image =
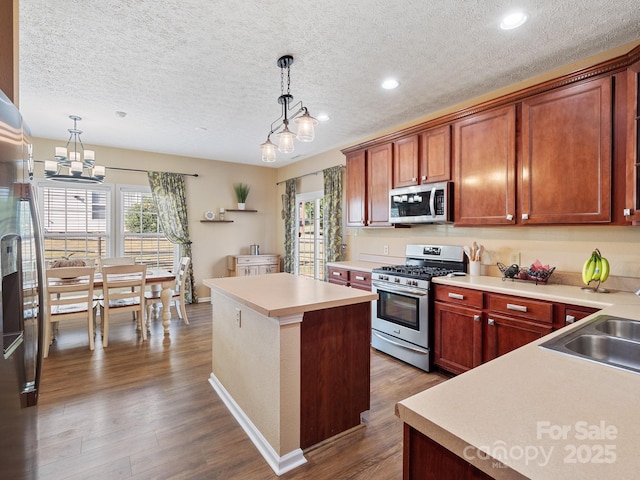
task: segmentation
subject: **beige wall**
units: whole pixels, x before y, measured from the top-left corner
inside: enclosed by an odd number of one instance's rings
[[[275,228],[276,216],[280,215],[276,199],[276,169],[235,164],[224,162],[89,145],[85,148],[93,148],[96,152],[97,163],[107,165],[107,175],[105,183],[125,185],[148,185],[146,173],[121,171],[109,167],[115,167],[199,174],[197,178],[185,176],[187,194],[189,226],[192,241],[194,274],[199,298],[210,297],[210,290],[202,285],[202,279],[228,276],[226,260],[227,255],[249,254],[249,244],[259,244],[261,253],[280,253],[280,245],[277,241]],[[230,212],[225,215],[235,223],[200,223],[205,211],[213,209],[218,217],[218,208],[237,208],[232,184],[240,181],[250,184],[251,188],[247,201],[247,209],[257,209],[257,213]],[[35,160],[52,159],[55,146],[64,145],[66,141],[55,141],[35,138],[34,143],[34,156]],[[43,163],[36,163],[36,178],[43,178]]]

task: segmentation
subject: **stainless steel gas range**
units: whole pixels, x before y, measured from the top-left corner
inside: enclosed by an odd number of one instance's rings
[[[426,371],[431,371],[432,365],[433,331],[432,318],[433,304],[430,293],[432,277],[450,275],[464,275],[467,269],[467,261],[462,248],[458,246],[426,245],[409,244],[406,248],[406,261],[405,265],[388,266],[372,270],[372,289],[379,297],[372,311],[372,346],[377,349]]]

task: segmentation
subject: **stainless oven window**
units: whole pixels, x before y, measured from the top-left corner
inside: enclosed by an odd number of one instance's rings
[[[416,330],[420,329],[419,321],[420,317],[420,298],[418,297],[404,295],[385,291],[378,288],[379,298],[377,302],[377,317],[399,325],[407,327]]]

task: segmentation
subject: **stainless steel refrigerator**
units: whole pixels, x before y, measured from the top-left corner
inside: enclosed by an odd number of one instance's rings
[[[43,266],[42,243],[35,198],[35,190],[29,182],[29,173],[31,169],[29,135],[19,112],[7,97],[0,90],[0,251],[1,287],[0,329],[3,340],[3,354],[0,358],[0,468],[2,478],[28,479],[37,477],[37,406],[42,362],[44,329]]]

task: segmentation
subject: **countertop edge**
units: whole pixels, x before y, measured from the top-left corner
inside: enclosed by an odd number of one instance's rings
[[[345,297],[326,300],[308,300],[301,304],[297,305],[292,304],[277,308],[267,308],[252,301],[235,292],[214,283],[215,280],[222,280],[220,279],[204,279],[203,284],[212,290],[228,297],[241,304],[246,306],[267,317],[281,317],[302,314],[309,311],[314,311],[326,308],[332,308],[339,307],[361,303],[366,303],[377,299],[378,295],[374,293],[335,285],[331,285],[331,288],[345,288],[344,292],[349,293],[350,297]],[[251,279],[251,277],[225,277],[228,278],[240,279],[244,278]],[[267,277],[278,274],[264,275]],[[330,284],[322,281],[328,286]]]

